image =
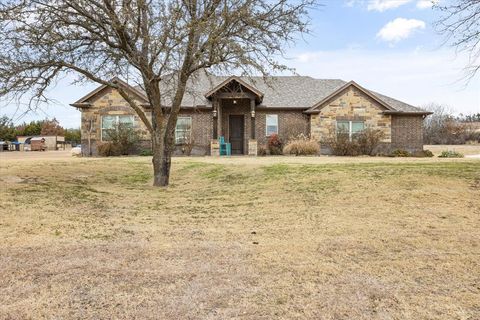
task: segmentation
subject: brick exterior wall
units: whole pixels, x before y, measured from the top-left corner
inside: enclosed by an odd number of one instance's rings
[[[266,147],[267,140],[266,131],[266,114],[278,115],[278,124],[279,136],[284,142],[289,138],[303,134],[308,136],[310,132],[309,115],[303,113],[303,110],[281,110],[277,109],[271,110],[262,109],[257,107],[255,113],[255,137],[258,143],[258,147]],[[251,135],[251,124],[250,101],[247,99],[238,99],[236,104],[233,104],[231,100],[224,100],[221,102],[222,108],[221,114],[222,120],[222,134],[228,142],[229,136],[229,115],[244,115],[244,154],[248,154],[248,141]]]
[[[310,135],[310,116],[302,112],[302,110],[280,110],[258,110],[256,113],[256,137],[258,142],[258,146],[266,146],[268,137],[266,135],[266,115],[278,115],[278,134],[280,138],[284,142],[293,137],[297,137],[301,134],[308,136]]]
[[[191,117],[192,121],[191,136],[193,140],[194,146],[192,151],[192,155],[206,155],[210,153],[210,143],[213,136],[213,116],[211,110],[183,110],[179,113],[179,117]],[[181,147],[177,146],[174,154],[182,154]]]
[[[403,149],[412,152],[420,150],[423,150],[423,117],[415,115],[411,116],[403,115],[393,115],[392,118],[392,142],[391,149]]]

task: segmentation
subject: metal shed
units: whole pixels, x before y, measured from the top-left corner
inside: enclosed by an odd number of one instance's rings
[[[46,142],[45,138],[41,137],[34,137],[30,139],[31,149],[31,151],[45,151],[47,148],[45,141]]]

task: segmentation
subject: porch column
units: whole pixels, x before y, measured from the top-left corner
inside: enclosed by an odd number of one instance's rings
[[[218,104],[217,99],[214,98],[213,103],[212,101],[213,111],[213,134],[212,139],[218,139],[218,120],[217,122],[218,114]]]
[[[251,99],[250,102],[250,122],[251,129],[250,138],[248,142],[248,155],[256,156],[257,154],[257,142],[255,139],[255,99]]]
[[[253,99],[250,100],[251,122],[251,139],[254,140],[255,138],[255,100]]]
[[[220,156],[219,137],[220,135],[219,128],[221,128],[221,116],[218,99],[215,96],[212,102],[213,110],[213,134],[212,139],[210,143],[210,155],[215,156]]]
[[[219,100],[217,100],[217,132],[218,130],[217,139],[218,139],[223,135],[222,124],[222,108],[221,104]]]

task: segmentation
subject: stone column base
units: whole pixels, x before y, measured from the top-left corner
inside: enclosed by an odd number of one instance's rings
[[[210,155],[213,156],[220,156],[220,147],[219,143],[217,139],[213,139],[211,140],[210,149]]]
[[[257,156],[257,144],[258,146],[257,140],[253,139],[250,139],[248,142],[248,155],[251,156]]]

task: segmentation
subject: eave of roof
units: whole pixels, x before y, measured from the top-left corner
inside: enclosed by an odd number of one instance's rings
[[[91,106],[92,105],[91,103],[77,102],[75,103],[73,103],[69,105],[77,108],[87,108]]]
[[[404,111],[384,111],[383,114],[392,115],[429,115],[433,114],[433,112],[425,111],[412,112]]]

